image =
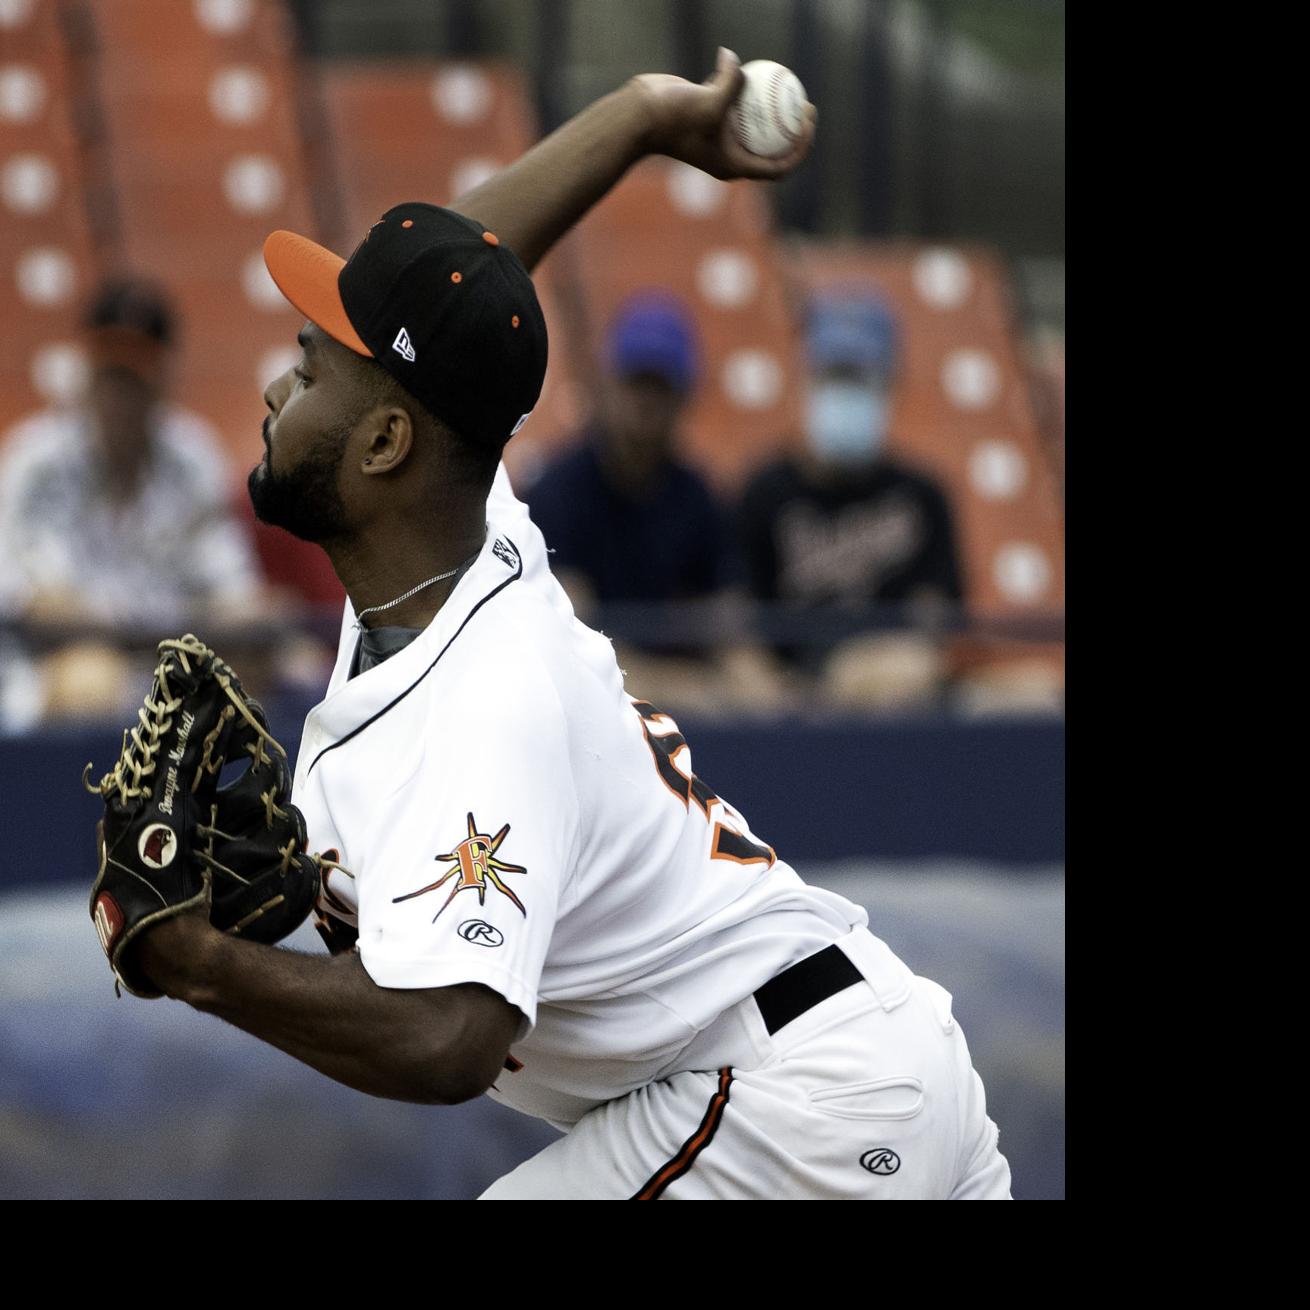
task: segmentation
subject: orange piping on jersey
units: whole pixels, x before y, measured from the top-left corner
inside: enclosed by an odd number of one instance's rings
[[[777,859],[775,849],[760,842],[760,846],[767,848],[768,857],[762,855],[743,858],[720,849],[720,837],[724,831],[732,832],[744,841],[750,841],[743,835],[722,822],[716,822],[711,854],[711,858],[734,862],[742,865],[758,863],[762,863],[771,868]]]

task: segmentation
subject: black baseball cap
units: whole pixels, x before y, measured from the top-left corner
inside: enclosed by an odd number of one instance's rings
[[[83,340],[95,369],[125,370],[152,386],[162,386],[166,380],[169,350],[176,343],[177,329],[176,312],[166,293],[156,283],[129,276],[110,278],[99,285],[83,313]]]
[[[84,325],[86,329],[123,328],[166,345],[173,344],[176,332],[175,311],[166,293],[155,282],[133,277],[117,277],[101,282],[84,311]]]
[[[346,261],[304,236],[285,231],[272,232],[264,244],[265,265],[284,296],[311,321],[355,353],[374,360],[432,414],[467,440],[496,451],[521,427],[539,399],[547,363],[547,329],[532,281],[519,258],[478,222],[445,208],[411,201],[388,209]]]

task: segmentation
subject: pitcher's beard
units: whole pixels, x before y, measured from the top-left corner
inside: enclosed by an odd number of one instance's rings
[[[282,528],[303,540],[319,544],[347,533],[345,508],[338,487],[338,469],[350,428],[344,427],[323,434],[296,468],[276,476],[271,469],[271,452],[248,474],[248,491],[255,514],[262,522]]]

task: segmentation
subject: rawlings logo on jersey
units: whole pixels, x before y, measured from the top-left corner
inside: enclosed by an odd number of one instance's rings
[[[471,943],[491,948],[499,947],[504,941],[504,936],[498,929],[482,920],[470,920],[460,925],[458,931],[461,938]]]
[[[476,890],[480,904],[485,904],[487,888],[492,885],[505,896],[526,916],[526,909],[520,900],[497,874],[506,872],[527,874],[526,867],[501,862],[495,855],[510,831],[510,824],[505,824],[494,837],[480,832],[471,811],[467,816],[468,836],[451,851],[435,856],[436,862],[452,862],[452,867],[444,872],[441,878],[425,887],[392,899],[396,903],[426,894],[442,887],[454,879],[458,880],[432,921],[437,919],[461,891]]]

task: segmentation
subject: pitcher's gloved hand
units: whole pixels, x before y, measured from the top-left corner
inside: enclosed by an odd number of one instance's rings
[[[285,753],[269,732],[262,708],[245,694],[234,671],[192,634],[161,642],[154,682],[138,715],[138,723],[125,732],[119,761],[97,786],[85,785],[104,799],[105,813],[97,829],[99,869],[91,894],[91,916],[117,979],[135,995],[154,998],[163,994],[141,969],[133,948],[140,934],[156,922],[203,905],[219,929],[269,943],[281,940],[307,918],[319,890],[319,862],[307,852],[303,818],[289,801],[290,779]],[[220,773],[230,760],[249,764],[241,776],[220,788]]]

